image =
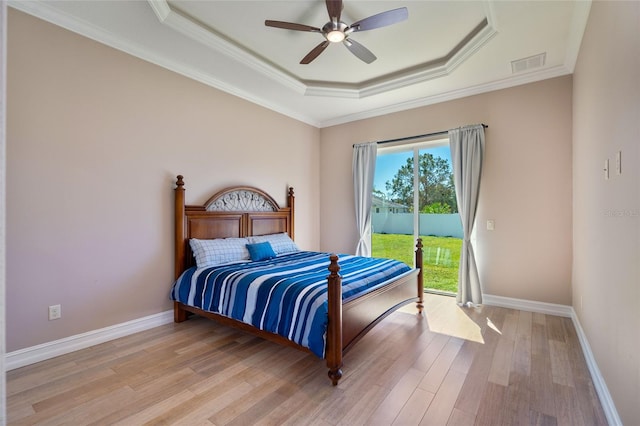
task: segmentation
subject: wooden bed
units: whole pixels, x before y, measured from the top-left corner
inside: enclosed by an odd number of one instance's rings
[[[255,236],[286,232],[294,240],[294,188],[289,188],[286,207],[280,207],[270,195],[254,187],[241,186],[228,188],[218,192],[201,206],[185,205],[185,192],[183,176],[179,175],[176,182],[175,195],[175,276],[176,280],[187,269],[195,265],[189,242],[191,238],[206,239]],[[408,275],[354,299],[343,302],[341,280],[337,256],[331,254],[328,278],[328,324],[325,355],[329,378],[335,386],[342,375],[342,359],[344,354],[376,324],[403,305],[416,301],[418,313],[423,313],[422,244],[419,238],[416,247],[416,268]],[[174,322],[184,322],[190,313],[213,319],[223,324],[235,327],[283,345],[291,346],[310,353],[308,349],[274,333],[262,331],[251,325],[214,313],[202,310],[176,301],[174,305]]]

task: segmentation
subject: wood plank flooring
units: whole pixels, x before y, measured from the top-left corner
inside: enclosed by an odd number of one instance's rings
[[[180,324],[170,324],[15,370],[7,373],[7,407],[9,424],[18,425],[340,425],[601,425],[607,424],[590,377],[572,322],[566,318],[488,306],[461,309],[450,296],[426,295],[426,316],[418,317],[412,307],[405,307],[380,323],[344,357],[344,377],[336,388],[330,385],[323,360],[293,349],[279,346],[197,317]]]

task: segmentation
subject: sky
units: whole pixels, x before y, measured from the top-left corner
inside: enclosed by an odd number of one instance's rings
[[[386,188],[385,183],[392,180],[399,168],[406,163],[406,159],[412,155],[413,151],[407,151],[405,152],[397,152],[388,154],[378,153],[375,172],[374,184],[374,188],[383,192],[386,192]],[[420,153],[428,152],[432,154],[436,157],[440,157],[446,159],[451,165],[451,159],[449,145],[436,147],[421,150]]]

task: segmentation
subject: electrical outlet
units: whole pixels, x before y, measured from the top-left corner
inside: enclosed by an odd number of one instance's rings
[[[61,305],[57,304],[59,305],[55,305],[49,306],[49,320],[53,320],[61,318]]]

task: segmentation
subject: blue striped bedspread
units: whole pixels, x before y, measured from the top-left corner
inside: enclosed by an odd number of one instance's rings
[[[194,267],[187,270],[176,281],[171,292],[171,299],[193,307],[223,315],[254,326],[262,330],[278,334],[310,350],[319,357],[324,358],[328,308],[327,299],[327,281],[329,261],[329,253],[300,251],[264,261],[237,263],[198,269]],[[411,268],[405,264],[395,260],[354,256],[342,254],[338,256],[342,280],[343,302],[411,272]]]

